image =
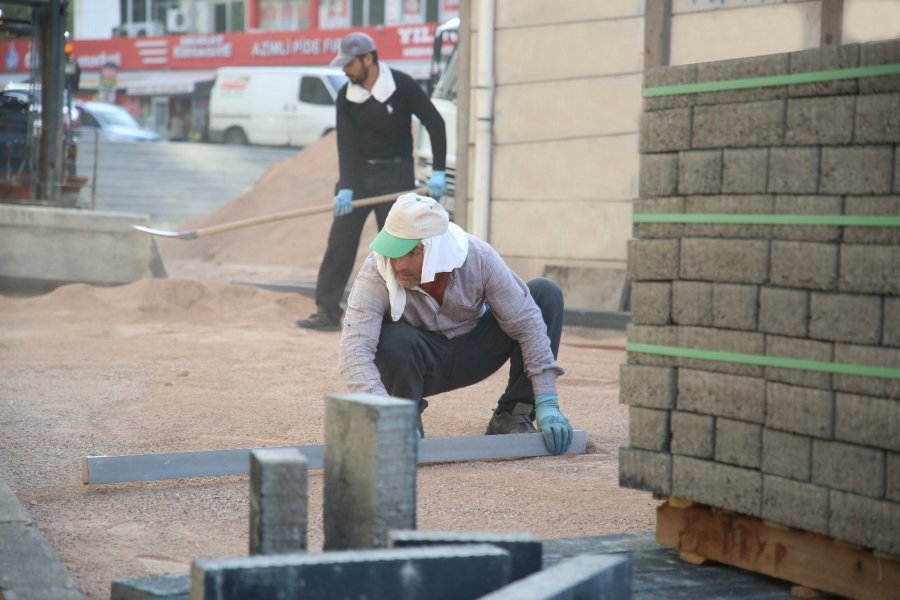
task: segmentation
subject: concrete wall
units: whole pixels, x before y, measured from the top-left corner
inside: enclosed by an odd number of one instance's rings
[[[630,406],[630,446],[620,449],[620,480],[624,486],[677,496],[900,555],[900,227],[785,224],[638,223],[628,250],[629,276],[633,282],[628,364],[622,366],[620,400]],[[647,98],[641,121],[641,198],[635,202],[635,214],[850,215],[896,218],[900,213],[900,74],[809,83]],[[900,64],[900,40],[648,70],[645,87]],[[683,354],[686,349],[718,352],[711,360]],[[761,356],[766,362],[743,361],[720,353]],[[875,372],[846,371],[847,365],[874,367]]]
[[[488,239],[523,278],[547,274],[562,285],[570,308],[618,310],[625,282],[627,240],[631,237],[632,203],[638,196],[638,128],[642,102],[640,90],[646,52],[645,9],[658,0],[470,0],[461,2],[463,67],[460,75],[458,181],[456,219],[475,234],[473,198],[477,188],[474,165],[477,118],[478,13],[480,2],[493,2],[495,19],[493,33],[495,94],[489,113],[493,129]],[[815,48],[821,40],[823,0],[673,0],[669,19],[671,32],[665,41],[671,64],[684,64]],[[855,42],[900,37],[900,2],[889,0],[845,0],[842,10],[845,40]]]

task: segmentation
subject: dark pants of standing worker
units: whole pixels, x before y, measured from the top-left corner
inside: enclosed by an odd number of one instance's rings
[[[379,231],[383,226],[393,201],[372,207],[354,208],[348,215],[334,217],[330,231],[326,251],[319,269],[316,288],[316,303],[318,310],[332,317],[338,317],[342,312],[340,304],[354,265],[360,241],[361,233],[368,215],[374,211]],[[358,200],[387,193],[408,191],[414,187],[414,175],[412,158],[395,157],[390,159],[373,159],[364,163],[363,171],[358,180],[362,183],[354,192],[354,199]]]
[[[420,412],[427,404],[424,398],[478,383],[493,374],[510,360],[509,383],[497,402],[499,411],[510,410],[516,402],[534,403],[534,395],[531,382],[524,369],[521,347],[501,329],[494,314],[489,309],[470,333],[449,340],[442,334],[420,330],[404,322],[386,323],[382,326],[375,362],[387,391],[391,396],[420,401]],[[553,356],[557,356],[561,337],[564,305],[561,290],[554,282],[542,277],[527,282],[530,292],[541,311],[547,330]]]

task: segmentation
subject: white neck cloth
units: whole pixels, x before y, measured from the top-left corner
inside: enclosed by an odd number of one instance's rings
[[[450,272],[462,266],[465,261],[468,250],[468,235],[457,224],[450,222],[446,233],[422,240],[425,249],[420,283],[428,283],[433,282],[437,273]],[[395,322],[401,318],[406,304],[406,291],[397,281],[389,259],[380,254],[375,253],[377,267],[380,275],[385,281],[389,295],[391,310],[391,318]]]
[[[379,70],[379,74],[372,88],[371,92],[361,85],[354,83],[349,83],[347,91],[347,99],[352,102],[359,104],[364,103],[371,96],[381,103],[385,103],[396,90],[396,85],[391,71],[384,62],[379,61],[378,66]]]

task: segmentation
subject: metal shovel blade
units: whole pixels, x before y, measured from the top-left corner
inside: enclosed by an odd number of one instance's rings
[[[139,231],[157,236],[182,239],[196,239],[198,235],[196,230],[181,232],[171,231],[152,228],[139,225],[133,225],[132,228]]]

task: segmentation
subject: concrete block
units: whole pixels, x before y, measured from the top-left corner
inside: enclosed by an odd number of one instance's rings
[[[619,466],[619,486],[662,494],[671,494],[672,468],[672,455],[627,447],[620,447],[618,452]]]
[[[449,600],[478,598],[508,584],[511,578],[511,559],[509,553],[493,545],[452,545],[411,548],[283,554],[195,560],[192,564],[192,600],[261,600],[275,598],[366,598],[370,600],[392,600],[405,597],[437,598]]]
[[[900,503],[900,453],[887,452],[886,462],[885,499]]]
[[[820,192],[826,194],[848,194],[853,195],[876,194],[889,194],[892,186],[893,150],[890,145],[873,145],[869,146],[854,146],[822,147],[819,188]]]
[[[717,194],[721,192],[722,172],[722,150],[708,150],[683,151],[679,153],[678,194]]]
[[[799,387],[770,381],[766,388],[766,427],[819,438],[831,439],[834,434],[834,393],[829,390]]]
[[[829,535],[841,540],[862,545],[892,555],[900,555],[900,504],[870,498],[850,493],[833,490],[829,494]]]
[[[812,447],[812,440],[808,437],[780,431],[764,427],[762,434],[762,460],[761,469],[764,474],[779,476],[798,481],[809,481],[811,473]]]
[[[629,411],[629,447],[661,452],[668,452],[670,439],[669,418],[669,411],[630,406]]]
[[[677,193],[678,177],[678,153],[662,153],[660,154],[641,154],[639,168],[639,194],[641,198],[648,198],[660,196],[669,196]]]
[[[760,288],[759,295],[759,310],[758,329],[762,332],[797,337],[806,337],[808,330],[809,300],[809,292],[803,290],[769,287],[765,286]]]
[[[0,546],[0,596],[6,600],[13,600],[19,598],[57,600],[83,600],[84,598],[77,585],[40,531],[30,522],[0,522],[0,538],[3,542]]]
[[[740,468],[685,456],[674,456],[672,474],[672,495],[689,499],[746,515],[759,516],[761,512],[762,488],[762,474],[758,471]]]
[[[672,454],[686,455],[701,458],[713,458],[714,446],[714,420],[713,416],[681,411],[676,411],[671,414],[671,450]]]
[[[823,97],[793,98],[787,101],[785,145],[801,145],[848,144],[853,140],[854,126],[854,114],[856,103],[856,96],[827,96]]]
[[[308,504],[307,499],[308,461],[296,448],[268,448],[250,450],[250,531],[249,554],[274,554],[286,552],[305,551],[307,547],[307,532]]]
[[[841,291],[848,292],[882,294],[900,296],[900,246],[868,245],[862,245],[842,244],[840,248],[840,274],[838,284]]]
[[[634,281],[631,288],[631,322],[640,325],[662,325],[669,324],[671,320],[672,304],[672,283],[666,282]]]
[[[785,100],[774,100],[729,104],[719,104],[707,106],[695,106],[692,127],[693,148],[726,148],[767,147],[781,145],[784,135]]]
[[[418,408],[412,401],[365,394],[341,394],[326,396],[324,472],[324,549],[329,550],[380,548],[385,547],[388,531],[392,529],[414,529],[416,525],[416,487],[417,441],[415,431],[418,418]]]
[[[891,399],[843,393],[838,392],[835,399],[835,439],[876,448],[900,451],[900,403]]]
[[[866,346],[836,343],[834,349],[834,362],[844,364],[865,365],[896,369],[900,363],[900,349],[883,346]],[[900,379],[859,376],[838,374],[833,376],[834,390],[896,400],[900,400]]]
[[[886,297],[884,300],[884,320],[882,338],[882,343],[886,346],[900,347],[900,298],[894,297]]]
[[[743,194],[735,195],[689,196],[685,198],[685,213],[740,214],[769,214],[773,212],[773,199],[771,195],[763,194]],[[772,236],[772,225],[699,224],[684,224],[684,237],[702,238],[709,237],[740,239],[766,239]]]
[[[834,46],[825,46],[789,53],[789,73],[802,73],[850,68],[859,66],[859,46],[854,44]],[[857,80],[853,79],[841,80],[787,86],[789,95],[793,97],[809,96],[848,95],[855,95],[858,89]]]
[[[885,458],[884,451],[858,445],[818,439],[812,439],[812,464],[811,479],[812,483],[830,488],[878,498],[883,496],[885,488]]]
[[[660,198],[639,198],[634,200],[632,208],[634,214],[679,214],[684,212],[684,197],[662,197]],[[634,238],[675,238],[682,237],[684,224],[658,224],[634,223],[632,229]],[[677,179],[677,158],[674,170],[673,180]],[[675,194],[676,190],[673,186],[671,193]]]
[[[717,352],[760,355],[764,353],[764,335],[759,333],[696,327],[680,327],[678,333],[678,346],[685,348],[708,350]],[[679,358],[678,363],[680,367],[746,376],[762,377],[763,367],[754,365],[725,361],[712,361],[690,358]]]
[[[182,573],[112,581],[110,600],[189,600],[191,587],[190,574]]]
[[[713,325],[718,328],[757,331],[758,305],[758,295],[759,287],[750,285],[718,284],[713,285]]]
[[[814,194],[818,191],[819,181],[819,147],[797,146],[799,147],[771,148],[769,154],[768,183],[767,187],[769,192],[773,193],[794,194]]]
[[[889,93],[883,94],[859,95],[857,99],[854,139],[855,143],[897,143],[900,138],[900,93]]]
[[[697,67],[696,63],[683,65],[650,68],[643,71],[643,88],[657,87],[692,83],[696,83]],[[671,96],[649,97],[643,99],[644,110],[649,111],[688,106],[692,105],[696,99],[696,94],[680,94]]]
[[[581,555],[556,564],[523,580],[513,583],[483,597],[482,600],[560,600],[581,598],[614,599],[630,600],[632,596],[632,575],[631,558],[619,555]]]
[[[509,553],[512,567],[511,580],[516,581],[542,570],[543,548],[541,541],[532,533],[511,533],[442,531],[398,530],[389,532],[388,539],[388,548],[395,548],[465,544],[488,544],[496,546]]]
[[[882,301],[881,296],[852,294],[837,294],[813,292],[810,297],[809,337],[815,339],[872,344],[878,344],[881,338],[882,320]]]
[[[836,288],[838,277],[838,249],[837,245],[809,242],[798,242],[773,240],[771,244],[771,268],[769,280],[770,284],[788,287],[821,290],[831,290]]]
[[[674,408],[676,385],[676,369],[667,367],[642,366],[622,364],[619,371],[619,394],[620,402],[632,406],[641,406],[649,408],[666,409]]]
[[[702,63],[698,65],[697,74],[697,82],[718,81],[724,81],[784,74],[788,67],[788,58],[785,53],[746,57]],[[787,86],[770,86],[770,87],[741,90],[714,92],[700,94],[697,103],[722,104],[748,102],[787,97]]]
[[[690,411],[762,424],[765,417],[765,381],[755,377],[747,377],[687,369],[679,369],[678,378],[678,392],[676,404],[679,411]]]
[[[713,284],[708,282],[688,281],[675,281],[672,285],[672,319],[674,323],[684,325],[710,326],[713,322]]]
[[[679,241],[672,239],[652,240],[629,240],[627,247],[627,264],[628,276],[632,281],[649,280],[672,280],[677,278],[678,272],[679,250]]]
[[[626,328],[626,333],[629,343],[671,346],[677,345],[677,328],[669,326],[654,326],[636,325],[629,323]],[[626,362],[630,365],[642,365],[668,367],[676,366],[677,358],[673,357],[633,352],[628,352]]]
[[[681,241],[680,266],[679,273],[681,279],[705,280],[709,281],[758,284],[765,283],[769,268],[769,242],[762,240],[735,240],[692,238],[686,238]]]
[[[641,153],[671,152],[690,148],[690,124],[691,116],[689,108],[676,108],[667,110],[645,111],[641,114],[640,123],[640,143],[639,148]]]
[[[900,63],[900,46],[895,39],[885,41],[860,44],[860,55],[859,62],[860,66],[895,64]],[[900,91],[900,75],[896,75],[864,78],[859,79],[859,94],[867,94]]]
[[[766,192],[768,175],[768,148],[753,148],[749,149],[726,149],[723,153],[723,166],[722,189],[723,193],[749,194]]]
[[[845,200],[845,213],[849,215],[894,216],[900,214],[900,194],[890,196],[848,196]],[[900,246],[900,227],[845,227],[841,241],[847,244],[869,244],[891,246]],[[895,165],[895,179],[900,176],[900,153],[896,153],[898,159]]]
[[[757,424],[722,418],[717,418],[715,428],[715,450],[714,457],[717,462],[724,463],[747,468],[758,469],[761,463],[762,432],[762,426]]]
[[[762,518],[783,525],[822,534],[828,534],[828,489],[823,487],[771,475],[763,474]]]
[[[774,199],[774,214],[829,215],[840,215],[843,211],[843,198],[839,196],[807,195],[776,195]],[[836,242],[840,240],[842,229],[837,226],[778,225],[772,228],[774,239],[814,242]]]
[[[766,356],[810,360],[824,362],[831,362],[833,358],[833,347],[832,343],[771,335],[766,337]],[[805,387],[831,390],[832,386],[832,374],[825,372],[817,372],[787,368],[771,367],[765,367],[765,378],[770,381],[775,381]]]

